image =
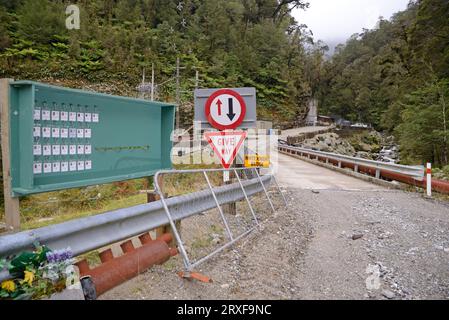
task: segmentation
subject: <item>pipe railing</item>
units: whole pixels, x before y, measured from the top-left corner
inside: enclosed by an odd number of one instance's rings
[[[348,167],[357,171],[371,170],[375,173],[376,177],[379,177],[382,171],[386,171],[411,177],[416,180],[421,181],[424,179],[424,166],[410,166],[388,163],[343,155],[297,147],[287,146],[279,146],[279,151],[289,154],[293,154],[302,156],[303,155],[335,164],[339,167]]]

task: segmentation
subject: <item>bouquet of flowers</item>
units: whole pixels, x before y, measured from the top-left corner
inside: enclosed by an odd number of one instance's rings
[[[45,246],[37,246],[33,252],[23,252],[8,262],[4,259],[0,261],[0,270],[6,268],[14,279],[3,281],[0,286],[0,299],[38,299],[49,296],[54,293],[62,291],[67,287],[70,280],[74,276],[75,272],[73,265],[74,261],[72,252],[70,248],[52,251]]]

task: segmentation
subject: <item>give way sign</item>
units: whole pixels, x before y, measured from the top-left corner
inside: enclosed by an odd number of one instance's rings
[[[215,154],[220,158],[223,168],[229,169],[246,137],[247,133],[243,131],[224,131],[220,132],[207,132],[204,134],[206,139],[211,146]]]
[[[246,105],[244,100],[240,94],[233,90],[229,89],[221,89],[213,93],[206,102],[205,107],[206,118],[213,127],[220,130],[236,129],[241,124],[245,117],[246,111]]]

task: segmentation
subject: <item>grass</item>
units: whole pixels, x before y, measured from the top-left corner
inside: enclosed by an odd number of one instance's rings
[[[169,271],[173,271],[177,269],[178,268],[178,264],[176,260],[173,258],[171,258],[162,265],[165,270]]]
[[[192,243],[192,249],[197,249],[206,248],[212,245],[212,243],[213,239],[212,234],[217,234],[221,235],[224,231],[223,227],[214,224],[210,226],[209,225],[209,229],[206,234],[204,234],[200,236],[195,237]]]
[[[134,205],[142,204],[146,202],[146,197],[145,193],[140,195],[135,195],[128,197],[116,200],[112,200],[105,203],[101,208],[89,210],[79,210],[75,208],[71,210],[66,211],[66,213],[62,214],[55,215],[50,218],[52,220],[47,220],[47,218],[41,218],[36,220],[35,218],[30,218],[22,224],[22,229],[24,230],[37,228],[70,220],[94,215],[109,211],[127,207],[136,206]]]
[[[77,260],[81,260],[86,259],[90,267],[92,268],[101,264],[100,255],[99,257],[99,252],[95,250],[79,256],[77,259]]]
[[[202,235],[204,236],[197,237],[196,236],[192,242],[192,246],[191,244],[192,249],[200,249],[209,247],[212,243],[213,238],[209,235]]]

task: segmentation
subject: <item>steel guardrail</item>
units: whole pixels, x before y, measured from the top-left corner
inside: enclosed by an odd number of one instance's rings
[[[420,181],[424,179],[425,170],[424,166],[411,166],[388,163],[377,161],[343,155],[297,147],[287,146],[278,146],[279,151],[283,151],[287,153],[302,154],[310,155],[339,162],[349,163],[355,165],[355,166],[371,168],[376,170],[383,170],[400,174],[412,177],[415,179]]]
[[[35,242],[47,246],[53,250],[70,247],[75,256],[136,236],[162,226],[170,224],[161,201],[157,201],[126,208],[120,209],[93,216],[77,219],[57,224],[20,232],[0,237],[0,257],[5,257],[26,250],[32,249]],[[208,189],[173,197],[165,200],[174,220],[178,221],[216,207],[215,199]],[[220,204],[224,204],[239,201],[245,198],[239,183],[234,183],[213,188],[216,198]],[[264,191],[259,178],[242,181],[247,195],[251,196]],[[260,176],[264,186],[268,186],[272,181],[272,175]],[[0,274],[0,281],[9,277],[7,272],[3,271]]]

